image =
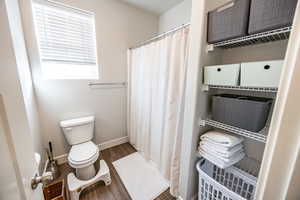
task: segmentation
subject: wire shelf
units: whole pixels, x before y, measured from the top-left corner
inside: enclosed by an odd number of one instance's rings
[[[227,86],[213,85],[209,85],[208,88],[210,89],[214,89],[231,90],[248,91],[260,92],[264,92],[275,93],[278,91],[278,88],[274,88],[258,87],[250,87],[234,86]]]
[[[250,174],[255,177],[258,177],[261,165],[261,163],[257,160],[246,155],[242,160],[235,164],[233,165],[237,168],[241,170]],[[195,154],[196,156],[200,158],[204,158],[198,150],[197,150]]]
[[[292,27],[284,27],[286,28],[282,28],[274,30],[256,34],[246,36],[234,39],[224,41],[213,44],[214,47],[224,48],[225,49],[239,47],[244,46],[257,44],[271,42],[281,40],[288,39],[291,31]]]
[[[200,125],[206,125],[211,126],[215,128],[221,129],[235,134],[249,138],[260,142],[266,143],[267,136],[266,136],[268,131],[266,127],[262,130],[259,132],[254,132],[243,129],[225,124],[220,122],[215,121],[210,119],[205,119],[207,120],[202,120],[205,122]]]

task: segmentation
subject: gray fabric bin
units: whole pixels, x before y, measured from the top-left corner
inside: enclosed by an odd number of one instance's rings
[[[250,0],[236,0],[228,3],[223,6],[216,9],[208,13],[208,43],[213,43],[246,35],[248,30],[248,23],[250,7]]]
[[[272,101],[271,99],[255,97],[243,96],[224,94],[218,95],[213,96],[212,111],[212,116],[213,120],[227,124],[233,126],[244,129],[249,131],[258,132],[263,129],[266,123],[270,109]]]
[[[295,11],[297,4],[297,0],[252,0],[251,3],[250,15],[249,24],[249,29],[247,33],[252,34],[272,30],[285,27],[291,26],[293,21]]]

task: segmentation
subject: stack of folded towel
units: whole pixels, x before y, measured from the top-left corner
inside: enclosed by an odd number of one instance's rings
[[[226,168],[235,164],[245,157],[244,149],[242,144],[243,140],[242,138],[238,137],[225,133],[217,131],[210,131],[201,136],[201,140],[199,146],[199,151],[200,155],[216,165],[221,168]]]

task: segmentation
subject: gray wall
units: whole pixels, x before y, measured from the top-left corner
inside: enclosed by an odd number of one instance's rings
[[[126,129],[126,88],[91,89],[88,85],[88,80],[43,80],[41,76],[38,52],[36,46],[36,41],[33,31],[32,17],[30,11],[30,3],[28,1],[22,5],[24,22],[26,30],[26,37],[32,65],[42,127],[42,132],[44,139],[44,144],[51,140],[54,143],[55,155],[61,155],[68,152],[68,146],[63,134],[59,126],[59,121],[71,118],[91,115],[95,115],[96,121],[95,143],[98,144],[127,136]],[[96,21],[96,32],[98,51],[98,58],[100,77],[99,82],[122,82],[127,81],[127,48],[133,46],[139,42],[154,36],[158,30],[158,17],[117,0],[62,0],[60,1],[74,7],[94,12]]]
[[[203,82],[203,66],[227,63],[236,63],[248,61],[257,61],[275,59],[280,59],[284,58],[287,41],[282,41],[269,44],[256,45],[251,47],[246,47],[227,50],[216,50],[212,52],[207,52],[207,12],[216,8],[228,2],[230,0],[217,0],[213,1],[209,0],[203,1],[193,0],[192,15],[191,20],[192,24],[191,31],[191,38],[192,42],[190,47],[189,58],[189,64],[186,100],[186,107],[185,114],[183,144],[182,149],[183,155],[181,161],[182,165],[181,174],[180,193],[185,200],[189,200],[196,197],[198,190],[198,174],[195,166],[198,159],[196,153],[200,135],[206,131],[206,127],[200,127],[198,123],[200,119],[206,118],[209,113],[209,98],[206,91],[205,93],[201,90]],[[263,145],[257,143],[254,145],[250,142],[247,149],[247,153],[254,157],[261,157],[263,153]]]

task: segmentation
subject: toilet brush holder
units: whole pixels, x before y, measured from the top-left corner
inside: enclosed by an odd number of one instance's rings
[[[60,172],[58,166],[57,161],[53,160],[49,162],[49,166],[48,170],[51,172],[52,172],[54,180],[58,178],[59,178],[60,174]]]

